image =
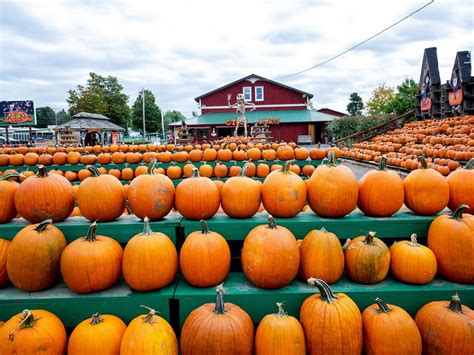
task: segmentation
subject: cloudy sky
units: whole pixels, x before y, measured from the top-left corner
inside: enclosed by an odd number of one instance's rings
[[[189,116],[197,107],[194,97],[251,73],[277,80],[281,77],[314,65],[361,41],[425,4],[428,0],[353,1],[309,0],[277,1],[209,1],[134,1],[58,0],[26,1],[0,0],[0,100],[19,99],[34,99],[37,107],[47,105],[56,108],[66,108],[67,90],[86,82],[89,72],[116,76],[133,102],[142,87],[152,90],[163,110],[176,109]],[[442,81],[448,80],[457,50],[472,50],[474,37],[473,26],[474,1],[437,0],[422,11],[377,38],[320,68],[301,75],[279,80],[284,83],[314,94],[314,106],[345,110],[350,93],[356,91],[366,100],[370,98],[370,92],[381,82],[395,87],[406,77],[418,80],[424,47],[437,47]]]

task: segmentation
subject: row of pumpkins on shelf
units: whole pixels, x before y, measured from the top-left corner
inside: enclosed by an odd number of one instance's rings
[[[99,153],[98,155],[91,153],[81,153],[76,151],[64,152],[56,152],[52,154],[45,152],[41,154],[30,152],[24,154],[20,153],[0,153],[0,166],[20,166],[25,165],[29,166],[42,165],[62,165],[69,164],[74,165],[81,164],[86,165],[101,164],[103,165],[112,163],[117,164],[129,163],[130,164],[136,164],[142,162],[148,163],[154,158],[163,163],[178,162],[176,163],[208,161],[229,161],[234,160],[238,161],[249,160],[255,161],[263,159],[269,161],[278,160],[305,160],[309,159],[318,160],[324,159],[330,151],[334,152],[338,158],[341,154],[341,150],[337,147],[323,148],[313,148],[309,150],[303,147],[287,145],[278,145],[278,148],[261,149],[256,147],[245,149],[239,147],[233,150],[225,146],[218,146],[203,149],[198,149],[173,151],[165,150],[160,152],[154,151],[142,152],[127,152],[119,151],[112,153]]]
[[[255,332],[252,319],[244,309],[232,303],[224,302],[225,287],[218,285],[216,303],[206,303],[191,312],[182,326],[179,345],[177,337],[169,323],[152,309],[143,305],[149,312],[133,319],[128,326],[119,318],[113,315],[100,315],[96,313],[76,326],[68,339],[64,326],[57,316],[47,310],[26,310],[14,316],[0,327],[0,348],[3,354],[35,354],[41,351],[53,354],[63,354],[67,351],[68,355],[99,354],[103,355],[150,354],[193,354],[197,355],[220,354],[319,354],[323,355],[350,354],[386,355],[457,354],[474,354],[474,311],[461,303],[459,296],[454,294],[451,301],[432,301],[419,309],[414,319],[401,307],[386,303],[379,297],[361,313],[356,303],[346,294],[333,292],[327,283],[320,279],[310,278],[308,283],[317,287],[319,292],[305,299],[300,309],[299,320],[285,312],[282,303],[277,303],[278,313],[264,315]]]
[[[10,280],[16,288],[29,292],[39,291],[53,286],[60,272],[67,287],[78,293],[90,293],[104,290],[113,286],[123,274],[126,283],[133,289],[139,291],[149,291],[163,288],[173,282],[178,272],[178,263],[185,280],[194,287],[212,287],[226,278],[230,270],[231,256],[229,245],[223,236],[209,230],[205,221],[201,221],[202,229],[188,235],[180,251],[179,260],[175,245],[164,233],[150,231],[149,220],[145,219],[143,232],[132,237],[123,249],[117,241],[108,236],[96,235],[96,222],[92,223],[86,236],[75,240],[68,245],[62,232],[48,220],[36,225],[29,225],[18,232],[11,242],[0,238],[0,286],[6,286]],[[391,266],[393,276],[403,282],[414,284],[425,284],[431,282],[438,271],[443,278],[460,283],[474,284],[474,260],[473,256],[474,216],[462,213],[466,206],[462,205],[451,215],[443,215],[436,218],[431,225],[428,234],[428,247],[418,244],[415,235],[408,241],[397,242],[390,248],[372,232],[349,241],[342,247],[337,236],[323,229],[310,231],[300,243],[289,229],[276,224],[270,215],[268,224],[256,226],[246,235],[241,253],[241,262],[243,271],[248,280],[258,287],[266,289],[282,288],[292,282],[299,272],[301,278],[318,277],[331,284],[337,282],[345,270],[352,281],[364,284],[374,284],[385,280]]]
[[[155,159],[150,164],[148,173],[137,176],[125,190],[120,181],[114,175],[102,174],[95,166],[88,166],[91,176],[82,181],[77,189],[76,198],[71,183],[63,176],[56,174],[48,174],[45,167],[40,166],[37,174],[29,177],[20,184],[8,178],[18,176],[18,172],[0,176],[0,223],[6,223],[18,214],[30,222],[37,223],[47,219],[59,222],[70,216],[74,208],[75,198],[81,214],[91,221],[113,221],[123,214],[127,199],[131,211],[141,219],[147,217],[151,220],[163,219],[174,207],[184,217],[192,220],[209,219],[216,213],[221,205],[225,213],[233,218],[249,218],[259,211],[262,205],[269,214],[279,218],[295,217],[308,204],[311,210],[322,217],[339,218],[351,213],[357,207],[368,216],[387,217],[397,212],[404,204],[417,215],[434,215],[448,207],[453,210],[461,204],[469,205],[468,213],[474,213],[474,177],[473,162],[451,174],[447,179],[433,169],[427,168],[424,158],[420,157],[422,168],[411,172],[403,181],[397,173],[386,169],[386,157],[381,157],[379,169],[367,172],[359,181],[348,167],[338,164],[334,155],[331,151],[327,160],[316,168],[307,181],[290,171],[292,161],[287,161],[283,167],[268,174],[263,183],[246,176],[249,165],[242,169],[240,175],[229,178],[225,183],[200,176],[197,168],[192,168],[192,176],[180,182],[176,188],[171,180],[163,174],[155,174]]]

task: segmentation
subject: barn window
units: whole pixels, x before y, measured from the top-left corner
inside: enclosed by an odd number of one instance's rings
[[[243,87],[243,94],[246,101],[252,101],[252,92],[251,87]]]
[[[264,101],[264,87],[262,86],[259,86],[255,87],[255,101]]]

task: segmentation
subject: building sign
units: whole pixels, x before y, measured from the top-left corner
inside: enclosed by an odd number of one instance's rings
[[[264,118],[266,119],[261,119],[257,122],[260,124],[275,125],[280,124],[280,120],[275,118]],[[234,119],[235,120],[230,120],[226,121],[226,125],[229,126],[235,126],[236,124],[236,120]]]
[[[25,100],[23,101],[0,101],[0,126],[21,125],[36,125],[34,102],[30,100]]]

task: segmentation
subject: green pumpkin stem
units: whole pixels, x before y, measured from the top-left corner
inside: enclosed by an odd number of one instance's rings
[[[283,307],[283,302],[277,302],[276,304],[278,308],[278,312],[277,315],[283,317],[287,316],[287,311],[286,313]]]
[[[242,177],[246,177],[246,175],[245,175],[249,167],[249,165],[247,164],[245,164],[240,171],[239,176]]]
[[[38,169],[36,176],[41,177],[43,178],[48,176],[47,170],[45,166],[44,165],[40,165],[39,164]]]
[[[323,227],[319,230],[324,233],[328,233],[328,231],[324,228],[326,227]]]
[[[153,232],[150,225],[150,221],[148,217],[145,217],[143,221],[144,223],[143,230],[142,234],[147,236],[153,234]]]
[[[210,232],[207,224],[205,220],[201,220],[200,222],[201,228],[201,234],[206,234],[204,235],[210,234]]]
[[[287,173],[286,174],[290,173],[290,170],[289,170],[292,163],[292,161],[291,160],[287,160],[284,164],[284,166],[279,170],[283,173]]]
[[[36,320],[34,316],[31,311],[31,310],[26,309],[22,311],[22,317],[23,317],[20,323],[8,334],[9,340],[9,341],[13,341],[15,336],[16,331],[20,328],[22,329],[26,328],[30,328],[33,327],[34,323]]]
[[[366,244],[373,244],[373,240],[376,235],[376,232],[370,231],[370,233],[369,231],[365,237],[364,242]]]
[[[15,171],[16,172],[11,172],[0,176],[0,181],[7,180],[11,178],[19,178],[24,176],[24,175]]]
[[[97,312],[93,314],[92,317],[90,324],[94,326],[95,325],[102,323],[104,320],[105,319],[101,318],[99,313]]]
[[[417,234],[413,233],[410,238],[409,246],[410,245],[416,247],[420,246],[419,245],[417,242]]]
[[[193,166],[191,177],[194,178],[200,177],[199,171],[198,168],[194,167]]]
[[[276,229],[277,227],[276,223],[274,219],[270,214],[268,217],[268,228],[272,229]]]
[[[157,162],[156,158],[153,158],[150,162],[147,168],[147,173],[151,175],[155,174],[154,173],[155,168],[157,164]]]
[[[336,157],[334,151],[330,150],[332,151],[329,151],[326,162],[324,162],[327,166],[332,167],[336,167],[338,165]]]
[[[351,239],[350,238],[346,239],[346,240],[343,246],[342,247],[343,251],[347,251],[346,250],[349,246],[351,242]]]
[[[309,278],[307,281],[308,284],[312,286],[316,286],[318,289],[320,293],[320,299],[324,301],[330,303],[334,301],[339,298],[333,293],[333,292],[329,286],[326,282],[320,279],[314,278]]]
[[[103,174],[101,174],[101,173],[95,166],[91,165],[87,165],[86,168],[91,172],[92,176],[97,177]]]
[[[381,158],[381,159],[378,166],[378,170],[382,171],[386,170],[387,163],[387,159],[385,155],[384,154]]]
[[[463,313],[462,309],[462,305],[459,297],[457,293],[456,294],[452,296],[452,299],[449,304],[448,307],[451,311],[458,313]]]
[[[379,307],[378,312],[389,313],[393,310],[392,309],[388,307],[388,306],[381,298],[377,297],[375,300],[375,301],[378,306]]]
[[[87,234],[85,238],[85,240],[89,242],[93,242],[96,241],[96,227],[97,225],[95,221],[89,226],[89,228]]]
[[[418,158],[419,162],[421,163],[421,167],[422,169],[426,169],[428,168],[427,163],[424,156],[423,155],[419,155]]]
[[[227,311],[224,308],[224,301],[223,294],[227,291],[225,290],[223,282],[216,287],[216,298],[215,311],[213,311],[217,314],[223,314]]]
[[[154,317],[156,314],[157,313],[155,309],[153,309],[145,305],[140,305],[140,307],[145,309],[149,311],[145,317],[143,317],[143,322],[146,323],[150,323],[150,324],[154,323]]]
[[[44,231],[47,227],[49,225],[53,223],[52,219],[47,219],[38,224],[35,230],[40,233]]]
[[[465,169],[469,170],[474,169],[474,158],[471,158],[468,162],[464,167],[464,169]]]
[[[471,207],[465,204],[461,204],[461,205],[457,207],[450,218],[459,221],[463,220],[462,219],[462,215],[465,210],[470,208]]]

